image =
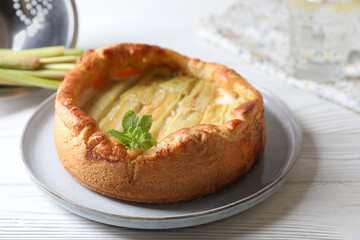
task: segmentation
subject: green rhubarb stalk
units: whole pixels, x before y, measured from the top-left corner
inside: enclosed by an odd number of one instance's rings
[[[32,87],[28,85],[21,83],[14,83],[16,82],[7,81],[0,79],[0,86],[1,86],[0,90],[5,89],[3,88],[8,89],[13,87],[14,88],[19,88],[21,87],[23,89],[28,89],[35,88],[37,87]]]
[[[51,63],[49,64],[41,64],[40,68],[43,69],[62,70],[66,70],[69,71],[76,65],[73,63]]]
[[[14,86],[24,86],[29,87],[29,85],[24,85],[26,84],[10,81],[3,80],[0,76],[0,83],[1,87],[0,89],[4,86],[9,86],[7,87]]]
[[[63,80],[68,71],[64,70],[51,70],[45,69],[31,70],[27,70],[9,69],[2,69],[2,70],[6,70],[7,72],[11,72],[20,74],[33,76],[42,78],[46,78],[56,80]]]
[[[60,81],[45,79],[37,77],[11,72],[10,72],[6,70],[0,69],[0,81],[6,82],[12,85],[16,84],[20,84],[26,86],[33,86],[40,87],[44,88],[57,89],[59,85],[61,82]]]
[[[39,48],[27,49],[16,51],[15,51],[11,49],[0,49],[0,54],[3,55],[17,55],[32,56],[41,57],[39,58],[48,57],[63,56],[65,51],[65,47],[63,46],[52,46],[50,47],[43,47]]]
[[[65,49],[64,54],[64,56],[74,55],[75,56],[79,56],[83,54],[83,50],[79,49],[72,48],[70,49]]]
[[[40,58],[40,63],[42,64],[59,63],[75,63],[77,61],[78,57],[76,56],[58,56],[56,57]]]
[[[30,56],[4,55],[0,55],[0,68],[22,69],[24,69],[29,70],[38,68],[40,65],[39,59],[38,57]]]

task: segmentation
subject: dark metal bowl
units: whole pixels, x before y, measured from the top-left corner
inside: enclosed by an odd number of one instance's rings
[[[59,45],[63,45],[69,48],[71,47],[75,47],[77,38],[78,28],[78,20],[76,6],[74,0],[0,0],[0,48],[11,48],[16,50],[39,47]]]

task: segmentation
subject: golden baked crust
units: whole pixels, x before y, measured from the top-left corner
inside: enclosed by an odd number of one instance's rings
[[[139,44],[119,44],[95,50],[91,50],[84,54],[74,68],[66,77],[58,89],[55,106],[55,126],[54,131],[56,148],[60,159],[65,168],[77,181],[94,190],[109,196],[125,200],[150,203],[161,203],[188,200],[214,192],[230,184],[248,172],[256,161],[261,158],[265,143],[265,131],[264,108],[262,97],[250,84],[234,71],[218,64],[203,62],[197,59],[190,59],[173,51],[155,46]],[[99,91],[112,74],[120,69],[130,66],[143,70],[162,65],[168,66],[175,70],[179,70],[187,75],[194,76],[205,81],[215,81],[222,89],[238,93],[245,102],[231,111],[231,119],[225,125],[199,124],[192,127],[181,129],[167,136],[150,149],[148,154],[132,154],[114,138],[102,131],[96,121],[78,107],[81,101],[86,101],[87,91],[91,89]]]

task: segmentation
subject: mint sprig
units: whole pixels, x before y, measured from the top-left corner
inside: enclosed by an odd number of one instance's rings
[[[157,144],[156,140],[149,131],[151,127],[152,123],[152,115],[143,115],[139,118],[137,113],[132,110],[128,110],[124,115],[122,121],[123,132],[112,129],[109,130],[105,133],[118,139],[120,143],[125,146],[133,148],[135,150],[139,148],[148,149]]]

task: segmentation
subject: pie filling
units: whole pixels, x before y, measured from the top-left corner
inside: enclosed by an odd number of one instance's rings
[[[219,125],[224,125],[231,117],[231,111],[242,103],[241,97],[237,94],[227,92],[222,89],[213,81],[203,81],[190,76],[183,75],[179,72],[174,72],[170,69],[166,67],[157,67],[147,71],[136,79],[113,79],[109,80],[102,90],[97,92],[81,109],[98,122],[101,130],[106,131],[110,129],[122,131],[122,116],[130,109],[134,110],[140,116],[146,114],[151,114],[153,119],[153,123],[150,131],[158,142],[168,135],[180,129],[204,123]]]

